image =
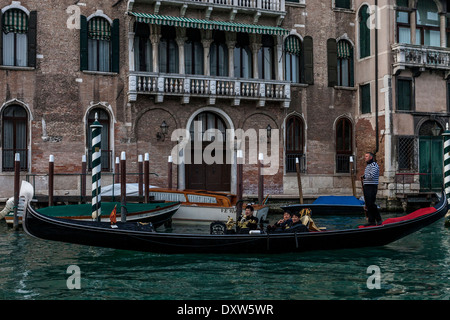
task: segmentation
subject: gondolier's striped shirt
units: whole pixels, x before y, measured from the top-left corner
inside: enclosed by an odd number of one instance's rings
[[[376,162],[372,162],[366,165],[364,176],[364,184],[373,184],[378,185],[379,177],[379,167],[377,163]]]

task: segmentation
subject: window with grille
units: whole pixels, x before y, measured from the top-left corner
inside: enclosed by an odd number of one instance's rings
[[[20,154],[20,170],[24,171],[27,170],[28,142],[27,136],[28,134],[28,117],[26,111],[22,106],[12,105],[5,108],[2,114],[2,147],[3,145],[2,154],[2,171],[14,171],[14,161],[16,152]]]
[[[416,149],[416,140],[414,136],[399,136],[398,139],[398,170],[406,172],[412,172],[417,170],[417,166],[415,154],[417,154]]]
[[[303,150],[304,142],[304,126],[303,121],[300,117],[296,116],[292,116],[287,119],[286,124],[286,151],[285,156],[286,162],[285,164],[286,168],[286,172],[296,172],[296,159],[299,158],[300,169],[303,173],[305,169],[304,154]]]

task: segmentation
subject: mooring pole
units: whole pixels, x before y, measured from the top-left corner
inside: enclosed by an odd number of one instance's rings
[[[171,189],[172,187],[172,161],[173,163],[172,159],[172,156],[168,156],[168,188]]]
[[[92,141],[91,143],[92,147],[91,151],[92,155],[92,211],[92,216],[93,220],[100,221],[101,217],[101,166],[101,135],[102,125],[98,121],[98,115],[96,112],[95,116],[95,120],[90,127],[92,132]]]
[[[122,151],[121,156],[120,164],[120,168],[121,174],[120,172],[121,188],[121,220],[122,222],[126,222],[126,217],[127,213],[126,206],[126,153]]]
[[[15,153],[14,172],[14,210],[13,229],[17,231],[19,227],[18,212],[17,213],[18,208],[20,191],[20,185],[19,187],[20,181],[20,155],[19,153]]]
[[[240,217],[242,212],[243,202],[243,151],[241,150],[237,150],[237,192],[236,213],[236,221],[238,221]]]
[[[355,174],[355,170],[354,165],[353,156],[350,156],[349,161],[350,159],[350,163],[351,169],[350,167],[351,174],[351,178],[352,188],[353,196],[356,197],[356,189]]]
[[[445,132],[443,132],[444,142],[444,185],[446,196],[447,194],[448,201],[450,204],[450,135],[449,126],[447,122]],[[446,227],[450,227],[450,212],[449,210],[445,216],[445,223],[444,223]]]
[[[120,183],[120,159],[121,158],[117,157],[115,159],[115,170],[114,183]]]
[[[54,185],[54,157],[55,156],[51,155],[49,157],[49,165],[48,184],[48,206],[53,206]]]
[[[299,198],[300,204],[303,204],[303,197],[302,184],[301,180],[300,169],[299,159],[300,158],[296,157],[296,164],[297,180],[299,192]]]
[[[142,197],[143,195],[143,159],[142,155],[138,155],[138,193],[139,197]],[[141,200],[138,201],[141,202]]]
[[[82,159],[81,174],[81,187],[80,185],[81,191],[81,202],[85,201],[86,195],[86,172],[87,168],[86,159],[86,155],[82,155]]]
[[[263,153],[259,153],[258,158],[258,202],[261,206],[263,204],[264,198],[264,177],[262,173],[263,161]]]
[[[149,203],[149,189],[150,185],[149,180],[149,153],[145,153],[144,158],[144,193],[145,203]]]

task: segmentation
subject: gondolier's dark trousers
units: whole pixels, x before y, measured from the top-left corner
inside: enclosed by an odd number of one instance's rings
[[[378,209],[376,204],[375,204],[378,186],[379,185],[373,184],[364,184],[364,194],[365,204],[367,209],[368,221],[370,223],[381,222],[382,220]]]

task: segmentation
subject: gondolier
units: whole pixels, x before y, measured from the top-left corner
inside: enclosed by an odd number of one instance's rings
[[[382,220],[377,206],[375,203],[377,194],[379,178],[379,167],[377,163],[374,159],[374,154],[368,151],[365,155],[366,166],[364,175],[360,177],[363,184],[363,190],[368,219],[368,226],[375,225],[382,225]]]

